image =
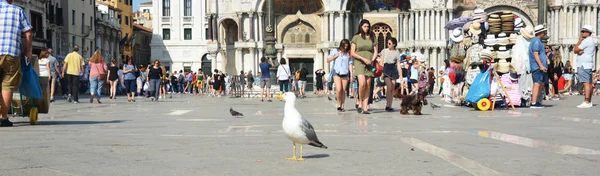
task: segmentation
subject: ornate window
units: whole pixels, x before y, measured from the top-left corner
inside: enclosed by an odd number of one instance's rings
[[[313,27],[306,23],[302,21],[298,21],[298,22],[290,24],[288,28],[285,31],[285,33],[283,39],[283,43],[294,44],[306,44],[315,43],[317,40],[316,31]]]
[[[389,25],[381,23],[378,23],[372,26],[372,28],[373,33],[377,36],[377,45],[379,53],[382,50],[387,47],[386,44],[387,43],[386,40],[392,36],[392,30]]]

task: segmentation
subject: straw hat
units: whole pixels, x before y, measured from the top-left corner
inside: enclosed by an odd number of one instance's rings
[[[530,29],[532,28],[528,26],[524,28],[522,28],[520,29],[520,33],[525,39],[530,40],[533,36],[533,29]]]
[[[474,11],[474,15],[484,15],[485,13],[486,12],[482,9],[475,9]]]
[[[512,65],[506,61],[506,59],[500,59],[498,62],[493,65],[493,69],[497,72],[501,73],[505,73],[512,72],[510,71],[515,69],[510,67],[512,67]]]
[[[517,34],[515,33],[511,33],[513,34],[510,34],[509,38],[510,44],[515,44],[517,39]]]
[[[510,50],[505,50],[507,49],[503,46],[502,45],[496,53],[497,55],[498,60],[499,59],[506,59],[511,58],[511,55]]]
[[[502,32],[503,33],[498,34],[497,42],[499,45],[503,45],[504,46],[509,44],[510,43],[508,37],[507,39],[506,33]]]
[[[506,10],[501,13],[504,15],[511,14],[512,16],[513,12],[509,10]]]
[[[489,60],[493,60],[494,56],[493,52],[488,49],[484,49],[478,54],[480,54],[480,58],[483,60],[484,59]]]
[[[469,32],[472,34],[478,35],[481,34],[482,30],[481,29],[481,24],[479,23],[474,23],[472,24],[471,24],[469,28]]]
[[[514,26],[517,27],[523,27],[524,25],[524,23],[522,19],[520,18],[516,18],[514,21]]]
[[[534,27],[534,34],[535,34],[546,31],[548,30],[542,25],[538,25]]]
[[[462,42],[463,38],[462,32],[461,28],[456,28],[452,31],[452,35],[449,37],[455,42]]]
[[[459,55],[457,56],[452,56],[450,59],[451,62],[458,63],[462,63],[464,60],[465,59],[465,55]]]
[[[486,39],[484,40],[484,44],[488,46],[492,46],[497,44],[497,41],[494,35],[487,35]]]

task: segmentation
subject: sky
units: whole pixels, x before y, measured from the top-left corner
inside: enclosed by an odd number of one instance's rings
[[[143,2],[147,2],[152,0],[133,0],[133,5],[134,3],[133,9],[134,13],[136,10],[137,12],[139,8],[139,4]]]

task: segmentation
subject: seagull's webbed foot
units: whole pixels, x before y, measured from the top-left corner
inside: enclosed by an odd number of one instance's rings
[[[284,158],[287,160],[298,161],[298,158],[296,156],[296,145],[294,142],[293,147],[293,157],[289,158]]]

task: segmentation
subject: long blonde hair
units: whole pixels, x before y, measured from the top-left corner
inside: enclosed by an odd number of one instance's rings
[[[562,58],[561,54],[559,52],[555,52],[557,53],[554,53],[554,55],[552,59],[554,66],[554,68],[558,68],[562,62],[561,60]]]
[[[93,55],[90,59],[90,62],[95,63],[100,63],[104,62],[104,60],[101,53],[99,52],[101,51],[95,51]]]

